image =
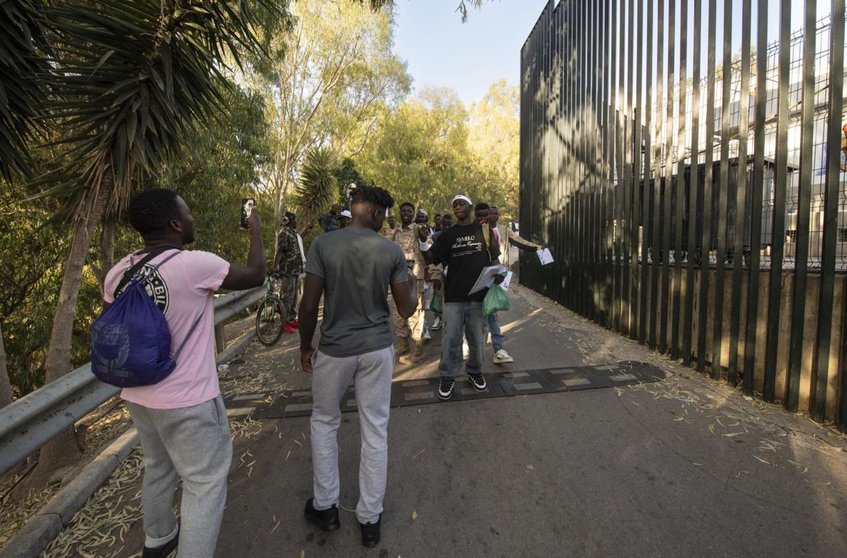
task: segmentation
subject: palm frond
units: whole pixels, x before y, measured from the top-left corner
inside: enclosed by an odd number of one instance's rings
[[[0,4],[0,57],[0,173],[11,183],[13,170],[26,175],[30,173],[29,146],[39,122],[37,118],[40,104],[44,97],[44,89],[38,76],[46,70],[47,64],[45,56],[50,50],[45,34],[45,23],[41,15],[44,7],[41,0],[2,0]]]
[[[61,191],[75,193],[76,217],[86,217],[98,192],[107,184],[110,191],[106,213],[122,210],[142,175],[154,173],[205,125],[227,113],[224,90],[232,85],[225,74],[228,59],[239,65],[242,53],[260,57],[263,46],[254,31],[259,22],[258,8],[263,17],[288,3],[283,0],[99,0],[95,10],[86,2],[62,2],[48,7],[44,15],[55,23],[57,39],[57,62],[48,84],[55,97],[48,109],[55,124],[74,130],[60,141],[70,144],[79,163],[72,172],[65,172],[58,184]]]
[[[336,178],[333,172],[336,166],[336,157],[328,148],[320,147],[311,149],[307,154],[301,173],[301,180],[296,193],[294,203],[297,209],[296,213],[301,224],[313,223],[327,211],[337,192]]]

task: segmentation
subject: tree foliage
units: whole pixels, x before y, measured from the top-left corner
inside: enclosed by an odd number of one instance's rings
[[[474,103],[469,107],[468,132],[468,144],[474,158],[477,172],[477,185],[480,197],[499,207],[504,218],[517,217],[518,203],[520,130],[520,110],[519,91],[517,85],[510,85],[502,79],[491,85],[481,101]]]
[[[363,170],[378,185],[389,190],[398,202],[410,201],[416,205],[426,202],[427,207],[446,208],[457,189],[466,191],[471,160],[467,144],[466,110],[454,91],[447,89],[426,89],[414,98],[408,100],[382,121],[378,132],[359,158]]]
[[[484,99],[467,109],[453,90],[443,88],[423,90],[381,121],[378,131],[357,159],[364,173],[378,185],[388,189],[398,201],[408,201],[436,212],[448,211],[452,197],[457,193],[468,194],[472,199],[497,205],[506,217],[517,214],[519,123],[517,90],[502,81],[492,85]]]
[[[372,182],[361,173],[357,167],[356,163],[351,157],[344,157],[336,167],[333,173],[336,179],[337,187],[337,197],[336,202],[344,204],[346,201],[346,195],[347,189],[351,184],[373,186]]]
[[[36,184],[45,188],[40,197],[65,201],[70,227],[69,246],[58,274],[61,278],[44,365],[45,381],[52,381],[71,371],[76,333],[89,331],[92,314],[81,314],[77,303],[88,295],[87,284],[100,285],[92,267],[87,265],[94,231],[103,218],[120,212],[136,189],[195,138],[196,132],[228,112],[224,92],[230,87],[228,66],[239,65],[243,52],[258,58],[263,47],[254,29],[271,20],[267,15],[280,11],[281,3],[273,0],[62,0],[42,0],[38,16],[33,21],[50,43],[39,61],[44,70],[28,76],[45,95],[31,109],[44,114],[44,133],[36,137],[44,147],[59,150],[61,155]],[[36,473],[31,477],[36,484],[79,451],[68,436],[44,446]],[[21,132],[14,136],[11,149],[25,154],[34,135]],[[18,166],[6,152],[0,152],[8,167]],[[0,60],[7,64],[13,57],[0,51]],[[94,302],[87,301],[82,306],[89,310]],[[4,120],[0,134],[9,130]],[[19,86],[11,94],[20,94]],[[4,88],[2,98],[9,98]]]
[[[259,170],[265,166],[270,158],[267,124],[263,117],[265,109],[263,96],[236,87],[225,92],[228,111],[183,148],[182,156],[167,163],[156,180],[157,185],[179,192],[190,206],[195,217],[195,248],[215,252],[228,259],[239,261],[247,254],[248,236],[233,233],[238,230],[242,197],[257,197],[257,206],[265,223],[266,245],[273,245],[273,201],[258,195],[256,189],[260,179]]]
[[[364,9],[355,2],[325,2],[321,0],[300,0],[293,5],[296,24],[289,34],[277,36],[271,42],[271,48],[276,55],[269,67],[256,69],[250,76],[251,85],[267,96],[267,119],[270,125],[272,157],[265,171],[266,190],[275,201],[275,217],[280,218],[289,195],[299,182],[300,168],[308,151],[315,147],[330,146],[338,153],[355,153],[362,149],[379,116],[404,97],[410,86],[404,63],[392,53],[393,39],[390,11],[386,9],[372,11]]]
[[[460,0],[457,6],[456,10],[460,15],[463,22],[466,22],[469,16],[469,12],[470,8],[478,8],[483,4],[484,0]],[[395,0],[367,0],[372,9],[381,9],[387,6],[392,6],[395,4]],[[354,0],[360,3],[364,3],[365,0]]]
[[[392,2],[344,2],[266,0],[4,0],[0,14],[0,150],[0,206],[0,319],[14,391],[19,395],[44,384],[47,348],[66,344],[66,355],[54,360],[54,378],[87,360],[88,326],[101,305],[100,280],[112,261],[111,250],[121,255],[140,246],[138,236],[122,222],[121,209],[135,190],[159,185],[178,190],[193,208],[197,221],[197,248],[211,250],[235,261],[244,257],[248,239],[235,233],[241,197],[257,197],[270,245],[283,206],[294,201],[303,225],[342,199],[348,183],[377,184],[391,190],[396,197],[444,211],[456,190],[493,200],[509,199],[512,136],[503,87],[467,110],[450,90],[426,90],[405,102],[411,83],[403,61],[393,53]],[[107,239],[114,228],[114,249],[100,250],[93,239],[98,225]],[[53,317],[69,335],[64,341],[50,333]],[[461,2],[462,16],[482,1]],[[34,203],[24,200],[37,194],[44,196]],[[497,153],[508,143],[509,155]]]

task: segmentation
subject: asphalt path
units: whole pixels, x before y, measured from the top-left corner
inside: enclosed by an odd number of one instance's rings
[[[261,420],[236,437],[228,500],[217,551],[218,557],[359,556],[399,557],[582,556],[807,556],[847,557],[847,440],[832,430],[745,396],[592,324],[518,285],[512,296],[512,309],[501,317],[508,350],[515,358],[508,371],[636,360],[660,366],[668,376],[660,382],[621,387],[392,408],[389,432],[389,470],[381,544],[375,549],[362,548],[355,514],[342,510],[340,530],[325,534],[303,520],[303,504],[312,495],[308,417]],[[247,375],[255,367],[278,369],[290,388],[308,388],[310,378],[296,369],[296,339],[287,336],[274,350],[253,344],[235,368]],[[357,413],[345,413],[339,435],[342,507],[352,511],[356,506],[359,441]],[[396,380],[436,376],[440,333],[427,346],[426,361],[418,367],[398,366]],[[141,521],[136,521],[125,535],[125,556],[136,555],[142,540]],[[486,349],[487,371],[495,371],[490,345]]]

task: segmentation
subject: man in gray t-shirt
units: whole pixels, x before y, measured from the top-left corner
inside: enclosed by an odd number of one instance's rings
[[[386,211],[395,204],[389,193],[380,188],[361,186],[352,191],[351,202],[352,221],[348,227],[319,236],[313,242],[308,254],[303,295],[299,311],[301,364],[304,371],[312,374],[312,395],[311,436],[313,467],[313,497],[306,502],[305,518],[326,532],[340,527],[338,516],[339,481],[337,432],[341,422],[340,402],[350,382],[355,382],[355,391],[360,420],[362,445],[359,470],[360,497],[356,510],[364,546],[376,546],[380,538],[380,525],[387,474],[387,433],[394,354],[390,312],[386,296],[389,286],[400,316],[408,317],[414,313],[417,305],[415,285],[410,283],[404,253],[400,247],[377,233],[382,227]],[[318,351],[312,347],[321,295],[324,299],[324,314]]]
[[[324,279],[324,312],[318,349],[323,353],[335,357],[348,357],[384,348],[393,344],[390,311],[386,296],[389,284],[407,282],[408,269],[402,248],[368,228],[350,226],[316,237],[312,243],[307,260],[306,273]]]

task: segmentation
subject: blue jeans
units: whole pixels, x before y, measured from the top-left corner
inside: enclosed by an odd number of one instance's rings
[[[496,312],[486,316],[487,322],[487,329],[491,334],[492,345],[495,353],[503,348],[503,339]]]
[[[466,374],[481,374],[482,354],[485,340],[484,331],[484,325],[485,319],[482,312],[482,302],[446,302],[443,309],[443,318],[445,322],[445,332],[442,344],[442,351],[439,369],[441,376],[455,378],[461,369],[462,363],[462,346],[463,332],[468,341],[469,349],[469,356],[466,368]]]

